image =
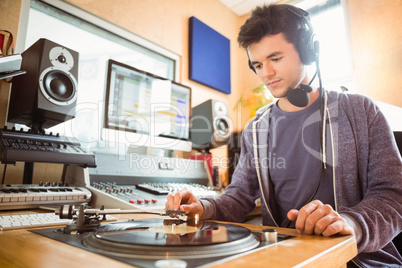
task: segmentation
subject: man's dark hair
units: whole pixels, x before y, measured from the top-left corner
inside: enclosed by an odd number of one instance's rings
[[[302,24],[301,19],[289,10],[289,5],[281,4],[280,5],[274,4],[269,5],[265,5],[255,8],[252,12],[250,17],[240,29],[238,37],[238,42],[240,46],[246,49],[252,44],[260,41],[264,37],[268,35],[275,35],[281,33],[283,33],[286,40],[294,45],[295,49],[298,49],[297,42],[300,25]]]

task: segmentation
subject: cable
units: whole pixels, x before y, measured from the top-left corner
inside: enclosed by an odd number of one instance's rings
[[[318,70],[317,69],[315,73],[314,74],[314,75],[308,84],[308,85],[312,85],[311,84],[315,78],[318,72]]]
[[[2,182],[2,186],[4,184],[6,172],[7,166],[7,164],[4,165],[3,175]]]
[[[322,137],[321,124],[323,127],[322,116],[322,97],[323,93],[321,76],[318,57],[317,56],[316,63],[316,74],[318,75],[319,85],[319,100],[320,104],[319,113],[319,121],[318,125],[319,137]],[[306,203],[306,204],[310,203],[318,191],[320,185],[322,181],[323,175],[323,166],[325,166],[325,164],[323,158],[323,144],[319,138],[320,159],[320,174],[318,183],[313,193]],[[315,76],[315,74],[313,78],[314,80]],[[312,82],[311,80],[310,83]]]
[[[316,63],[316,71],[312,79],[310,80],[309,85],[312,83],[316,76],[317,75],[318,75],[319,85],[319,100],[320,104],[319,111],[319,121],[318,125],[319,137],[323,137],[322,135],[321,128],[321,124],[324,128],[325,121],[322,118],[322,102],[323,90],[322,85],[321,74],[319,66],[319,61],[317,56]],[[314,191],[308,200],[305,204],[305,205],[311,202],[317,193],[322,181],[323,177],[323,171],[324,165],[326,169],[326,165],[323,159],[323,144],[319,138],[320,159],[320,171],[319,180],[317,185]],[[292,221],[288,220],[288,223],[285,228],[289,228],[292,222]],[[325,116],[325,112],[324,110],[324,114]]]

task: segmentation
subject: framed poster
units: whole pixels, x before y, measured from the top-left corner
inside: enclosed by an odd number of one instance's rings
[[[231,94],[230,59],[230,40],[202,22],[195,17],[191,17],[189,21],[189,79],[193,80],[227,94]]]

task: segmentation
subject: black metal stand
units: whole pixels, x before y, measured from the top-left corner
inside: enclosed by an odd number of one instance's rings
[[[32,162],[25,162],[24,166],[23,183],[24,184],[32,184],[33,180],[34,163]]]

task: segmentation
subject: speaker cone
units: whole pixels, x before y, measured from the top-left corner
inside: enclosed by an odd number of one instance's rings
[[[213,144],[215,145],[219,145],[225,143],[230,137],[231,130],[231,126],[227,116],[216,116],[214,119],[214,125],[213,140]]]
[[[220,135],[225,136],[229,133],[229,123],[224,118],[220,118],[215,122],[216,126],[215,127],[217,131],[218,131]]]
[[[48,101],[58,105],[67,105],[71,103],[76,100],[77,96],[76,87],[77,89],[77,83],[74,77],[70,73],[58,68],[54,67],[50,67],[43,71],[40,77],[40,88],[42,93]]]
[[[72,79],[63,72],[59,71],[51,71],[45,76],[44,83],[44,87],[49,96],[59,101],[67,101],[71,100],[74,96],[75,92],[75,87],[73,83]]]

